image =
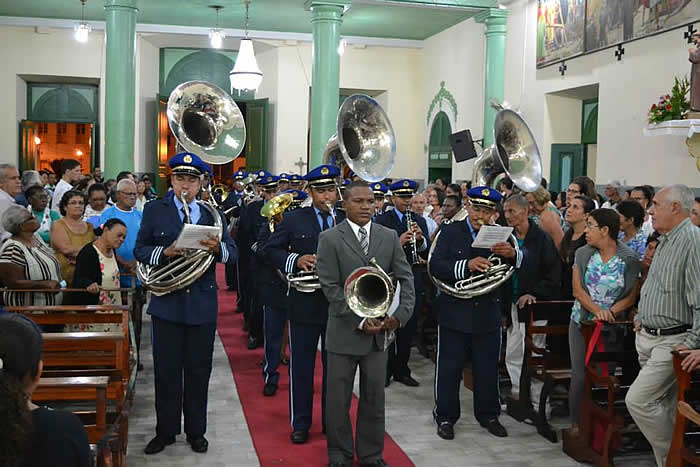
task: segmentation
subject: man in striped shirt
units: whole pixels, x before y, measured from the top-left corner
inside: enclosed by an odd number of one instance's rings
[[[654,197],[650,211],[654,227],[661,235],[657,249],[646,280],[641,290],[641,295],[635,325],[637,331],[636,345],[642,369],[627,393],[626,404],[635,422],[652,446],[658,466],[665,466],[673,431],[676,410],[677,394],[676,380],[673,368],[671,351],[700,348],[700,231],[691,223],[689,216],[694,201],[692,191],[684,185],[672,185],[661,190]]]

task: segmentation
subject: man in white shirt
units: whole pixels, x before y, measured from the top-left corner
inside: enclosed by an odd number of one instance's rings
[[[616,180],[612,180],[606,185],[605,190],[605,196],[609,199],[602,204],[601,208],[607,208],[614,209],[617,204],[621,201],[621,193],[622,187],[620,182]]]
[[[651,201],[655,194],[652,188],[646,184],[641,186],[635,186],[631,191],[630,198],[640,204],[644,210],[645,215],[643,224],[641,229],[646,238],[654,232],[654,228],[652,224],[652,219],[648,212],[648,208],[650,207]]]
[[[73,184],[79,182],[81,175],[81,167],[79,162],[73,159],[64,159],[61,164],[62,178],[55,187],[50,209],[60,213],[59,206],[61,199],[65,193],[73,188]]]
[[[5,211],[8,207],[15,204],[15,196],[21,192],[21,183],[19,173],[16,167],[10,164],[0,164],[0,246],[8,238],[11,236],[2,226],[1,218]]]

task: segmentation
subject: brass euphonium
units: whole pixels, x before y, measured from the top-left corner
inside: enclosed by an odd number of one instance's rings
[[[264,217],[268,218],[269,229],[272,234],[275,230],[275,225],[277,225],[281,222],[283,214],[287,208],[289,208],[292,203],[293,199],[292,195],[288,193],[284,193],[276,196],[267,201],[260,210],[260,215]]]
[[[184,149],[199,156],[204,161],[211,164],[224,164],[230,162],[240,155],[244,147],[246,131],[242,113],[230,95],[216,85],[200,81],[190,81],[177,86],[170,94],[167,107],[167,115],[170,128],[178,142]],[[176,257],[161,267],[137,262],[136,273],[142,284],[156,295],[161,296],[188,286],[201,277],[209,268],[216,258],[210,251],[197,249]],[[220,242],[223,235],[223,222],[215,206],[209,203],[198,201],[199,206],[210,213],[219,232],[217,238]],[[182,193],[181,197],[188,217],[187,193]]]
[[[357,268],[349,275],[344,284],[344,293],[349,308],[358,316],[365,318],[382,318],[387,314],[394,299],[395,289],[392,279],[379,265],[373,257],[369,261],[370,265]]]

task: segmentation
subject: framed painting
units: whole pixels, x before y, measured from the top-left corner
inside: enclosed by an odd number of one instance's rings
[[[537,68],[583,53],[584,49],[585,0],[538,0],[537,32]]]

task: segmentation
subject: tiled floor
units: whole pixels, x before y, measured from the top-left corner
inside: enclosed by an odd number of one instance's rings
[[[413,352],[411,365],[413,375],[422,384],[417,388],[410,388],[393,382],[386,393],[386,430],[419,467],[463,466],[476,467],[563,467],[580,465],[561,452],[561,442],[553,444],[538,435],[532,426],[520,423],[505,415],[500,420],[510,433],[508,438],[502,439],[491,436],[472,418],[472,393],[464,388],[461,392],[462,418],[455,427],[457,437],[452,441],[446,441],[437,437],[431,414],[433,403],[433,363]],[[210,444],[209,452],[203,456],[192,453],[181,434],[176,444],[156,456],[144,456],[143,449],[154,433],[155,422],[153,377],[150,341],[150,319],[145,315],[142,348],[142,362],[145,368],[139,375],[134,407],[131,417],[127,466],[223,466],[250,467],[259,465],[241,408],[233,377],[220,340],[217,335],[214,351],[214,365],[209,394],[209,412],[207,437]],[[616,465],[624,467],[651,467],[655,464],[650,456],[616,460]]]

